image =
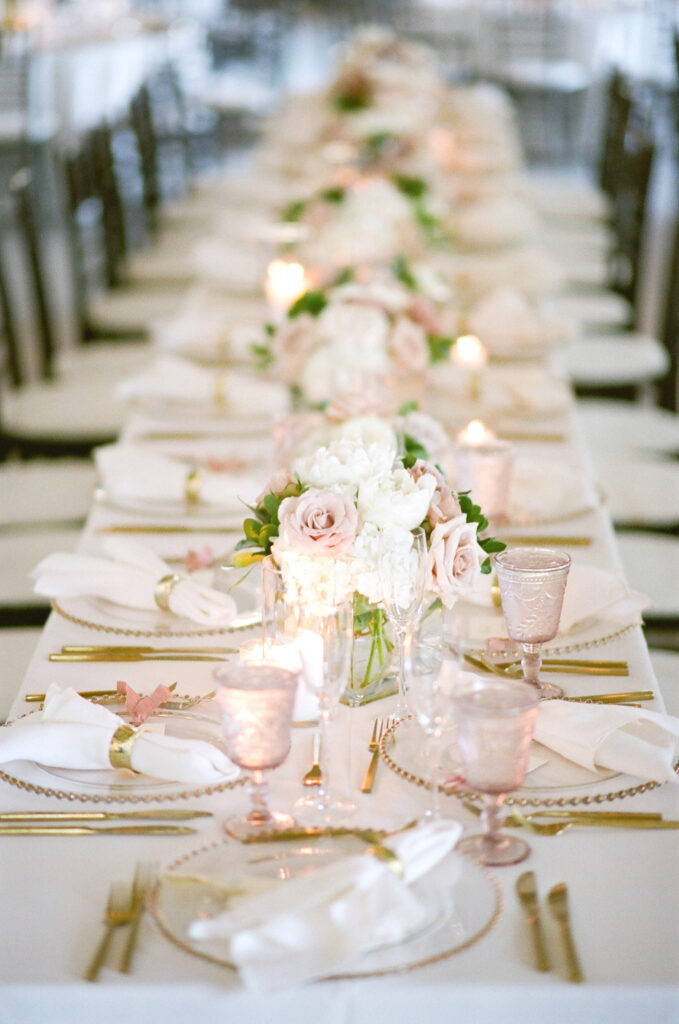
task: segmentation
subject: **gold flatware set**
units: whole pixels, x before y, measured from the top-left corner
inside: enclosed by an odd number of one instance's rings
[[[380,742],[384,734],[393,722],[393,718],[390,716],[386,718],[375,718],[368,748],[371,753],[370,761],[361,785],[361,792],[367,794],[372,792],[380,753]]]
[[[134,645],[64,645],[60,651],[49,653],[49,661],[73,663],[80,662],[132,662],[160,660],[173,661],[216,661],[227,660],[231,656],[238,653],[238,649],[233,647],[210,647],[188,646],[159,647]]]
[[[84,976],[86,981],[96,981],[107,957],[114,933],[120,928],[128,927],[126,939],[117,968],[122,973],[129,973],[137,941],[139,929],[148,894],[154,883],[157,875],[156,864],[141,861],[136,868],[132,885],[116,882],[111,885],[104,914],[104,933]]]
[[[196,829],[182,824],[169,824],[165,822],[183,822],[212,815],[210,811],[176,809],[152,809],[120,812],[108,811],[56,811],[0,812],[0,836],[30,835],[51,836],[86,836],[109,835],[145,836],[179,836],[195,834]]]
[[[535,965],[539,971],[547,971],[551,966],[541,919],[537,885],[534,872],[528,871],[520,875],[516,883],[516,890],[519,901],[524,910],[533,938]],[[547,904],[559,928],[566,961],[566,971],[569,981],[580,983],[584,980],[571,930],[568,891],[565,883],[559,883],[550,889],[547,898]]]

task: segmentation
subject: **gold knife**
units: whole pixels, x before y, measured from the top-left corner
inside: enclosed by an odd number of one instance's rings
[[[580,983],[584,980],[575,947],[570,926],[570,918],[567,887],[565,883],[559,883],[551,888],[548,894],[548,904],[560,928],[567,962],[567,967],[569,980]]]
[[[550,970],[550,964],[541,923],[535,876],[533,871],[527,871],[520,875],[516,882],[516,891],[520,902],[523,907],[532,932],[536,965],[538,970],[545,971]]]
[[[650,701],[655,699],[655,694],[651,691],[630,691],[626,692],[569,696],[563,699],[570,702],[587,702],[603,704],[612,704],[645,701]]]
[[[42,823],[66,821],[105,821],[122,819],[129,820],[186,820],[205,817],[212,817],[212,812],[204,810],[193,810],[173,808],[118,812],[106,811],[36,811],[26,812],[20,811],[0,812],[0,822],[27,822]]]
[[[87,699],[93,699],[119,696],[119,691],[116,689],[88,690],[77,691],[78,696]],[[46,693],[27,693],[24,698],[25,702],[38,703],[42,703],[46,697]],[[176,691],[177,683],[173,682],[168,688],[171,693]]]
[[[508,535],[497,538],[508,545],[528,546],[566,547],[569,546],[589,546],[592,542],[592,538],[588,536],[576,535]]]
[[[155,661],[178,662],[186,661],[193,662],[211,662],[228,660],[230,655],[177,653],[176,654],[162,653],[122,652],[118,653],[112,650],[108,651],[75,653],[53,653],[49,655],[49,661],[63,663],[134,662]]]
[[[208,525],[202,525],[198,522],[194,525],[156,524],[131,523],[111,525],[97,528],[97,533],[126,534],[210,534],[214,533],[219,534],[233,533],[242,529],[242,521],[231,521],[220,526]]]
[[[121,652],[145,654],[186,653],[225,654],[238,654],[240,649],[231,647],[212,647],[186,646],[160,647],[136,645],[112,645],[63,645],[60,653],[67,654],[94,653],[105,652],[114,654]]]
[[[33,825],[29,824],[17,825],[4,825],[0,826],[0,836],[11,835],[77,836],[113,835],[112,834],[137,836],[146,835],[171,835],[175,836],[194,834],[197,830],[191,827],[167,825],[151,825],[107,826],[99,827],[83,825]]]

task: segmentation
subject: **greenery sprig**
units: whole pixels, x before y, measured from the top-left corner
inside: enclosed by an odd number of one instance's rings
[[[270,554],[274,540],[278,537],[280,528],[279,511],[282,501],[288,497],[299,497],[307,488],[298,478],[286,486],[280,495],[270,491],[263,496],[257,506],[247,506],[254,515],[245,519],[243,523],[243,531],[245,535],[235,546],[236,553],[233,558],[233,564],[239,568],[246,568]]]

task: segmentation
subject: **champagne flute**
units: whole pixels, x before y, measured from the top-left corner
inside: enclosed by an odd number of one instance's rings
[[[421,641],[414,644],[408,699],[410,709],[426,736],[426,759],[429,766],[429,785],[431,792],[431,803],[424,815],[424,820],[438,820],[440,816],[440,781],[441,771],[440,760],[443,735],[452,740],[451,733],[454,727],[454,707],[452,699],[460,671],[459,663],[451,656],[444,642],[433,640]]]
[[[456,714],[458,746],[466,783],[485,798],[482,813],[483,834],[466,837],[458,843],[457,850],[474,853],[485,864],[499,866],[521,862],[530,852],[530,846],[522,839],[502,833],[502,806],[508,793],[520,787],[524,779],[539,700],[538,692],[521,681],[496,679],[489,680],[469,674],[466,680],[460,681],[452,698]]]
[[[294,806],[295,813],[300,821],[311,826],[327,827],[343,820],[355,812],[357,804],[346,797],[335,796],[330,786],[327,750],[330,720],[349,679],[353,644],[353,603],[349,601],[332,607],[320,608],[297,608],[297,644],[302,664],[302,671],[308,689],[318,696],[320,715],[320,745],[319,764],[322,782],[310,793],[297,800]]]
[[[217,697],[221,710],[226,753],[235,764],[251,772],[251,809],[243,815],[226,819],[224,829],[235,838],[242,839],[266,832],[291,828],[296,823],[291,816],[269,809],[267,788],[264,779],[264,772],[280,766],[288,755],[291,743],[291,722],[299,674],[284,668],[234,662],[217,669],[214,674],[218,684]]]
[[[555,684],[542,682],[539,677],[542,644],[556,636],[558,628],[571,558],[567,553],[546,548],[520,547],[507,549],[496,556],[495,562],[503,613],[509,637],[520,644],[522,649],[522,667],[524,680],[536,688],[542,698],[559,698],[564,696],[563,689]]]
[[[394,552],[388,533],[382,532],[380,539],[379,562],[380,583],[385,610],[393,626],[398,655],[398,675],[399,697],[393,713],[404,718],[409,712],[406,696],[406,682],[412,646],[413,631],[424,600],[427,572],[427,538],[423,529],[419,527],[413,530],[410,549],[405,560],[401,548]]]

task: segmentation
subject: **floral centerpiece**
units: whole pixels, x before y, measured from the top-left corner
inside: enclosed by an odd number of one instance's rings
[[[456,333],[457,319],[444,305],[449,293],[445,283],[426,263],[410,263],[403,257],[397,257],[386,271],[345,268],[328,287],[310,290],[292,304],[282,324],[266,326],[266,339],[252,348],[261,369],[274,366],[278,375],[309,405],[318,407],[357,382],[357,372],[366,381],[396,381],[400,374],[409,378],[424,374],[431,363],[447,358]]]
[[[410,586],[409,565],[415,527],[424,528],[428,547],[427,588],[434,604],[451,608],[459,597],[472,592],[481,574],[490,572],[490,553],[504,549],[504,544],[482,534],[488,522],[469,494],[453,492],[441,470],[426,458],[424,449],[397,456],[397,435],[389,422],[375,416],[345,422],[343,435],[292,461],[290,468],[278,472],[243,524],[245,537],[238,543],[233,563],[244,568],[271,554],[282,574],[290,601],[309,607],[353,599],[355,632],[370,639],[370,647],[362,677],[353,685],[365,690],[374,681],[373,668],[386,665],[391,644],[386,634],[379,565],[380,553],[386,546],[394,573],[402,574],[403,586]]]

